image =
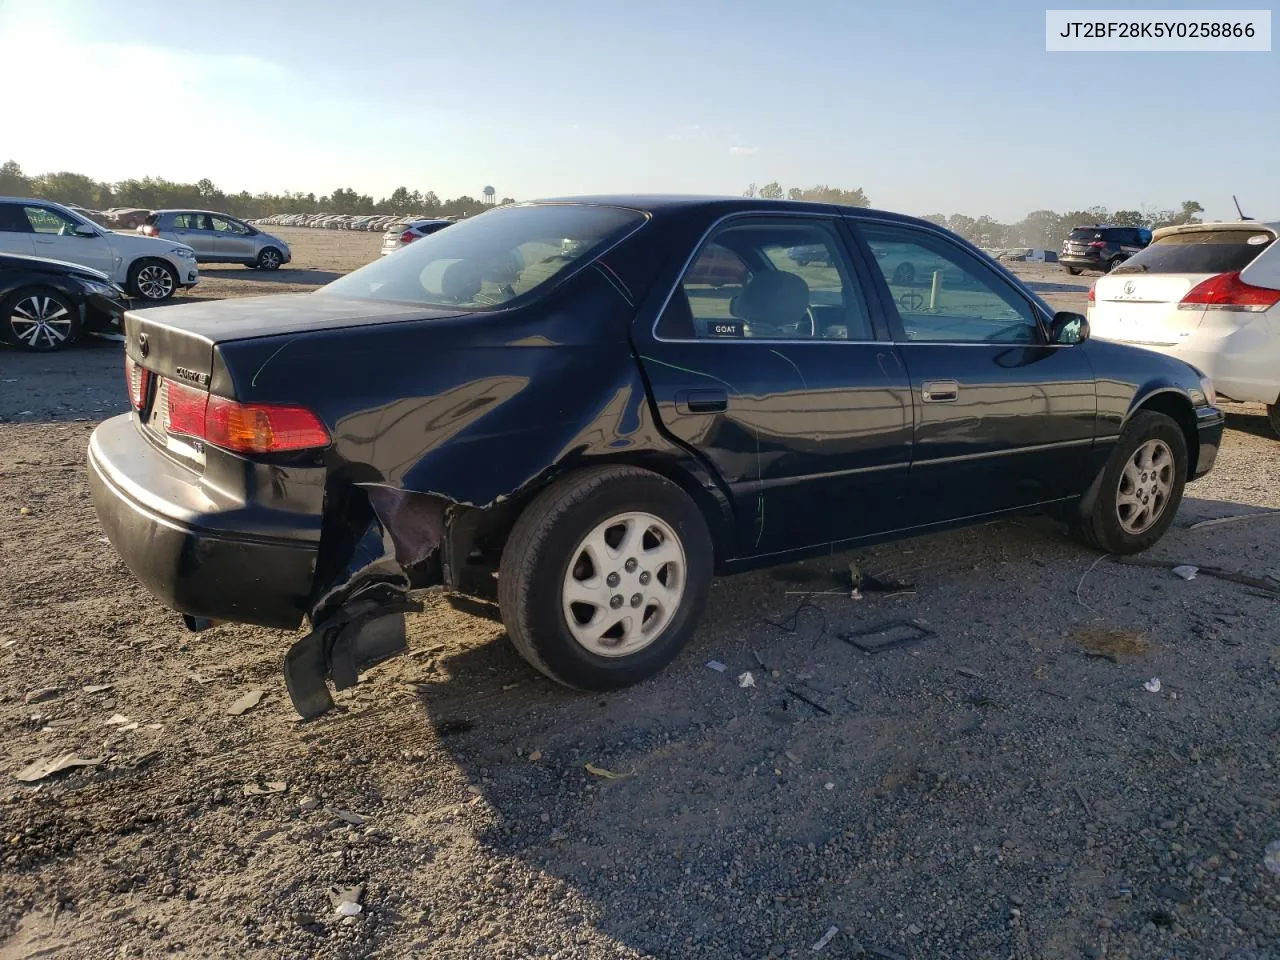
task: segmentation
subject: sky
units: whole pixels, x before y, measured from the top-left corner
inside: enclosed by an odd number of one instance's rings
[[[208,177],[224,190],[328,192],[346,186],[381,198],[401,184],[445,197],[479,194],[486,185],[517,199],[592,193],[654,192],[739,194],[751,183],[863,187],[876,207],[910,213],[963,213],[1014,222],[1032,210],[1177,208],[1183,199],[1198,200],[1209,217],[1235,219],[1234,192],[1250,216],[1280,218],[1280,41],[1271,53],[1046,53],[1045,5],[1026,2],[896,2],[709,0],[506,0],[233,0],[191,5],[158,0],[0,0],[0,37],[6,80],[0,99],[0,160],[15,159],[28,174],[68,169],[108,181],[151,175],[186,182]],[[1159,1],[1162,8],[1206,8],[1212,4]]]

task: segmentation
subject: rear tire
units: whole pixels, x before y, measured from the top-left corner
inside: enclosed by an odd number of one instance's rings
[[[0,304],[0,331],[6,341],[21,349],[33,352],[53,352],[71,345],[79,338],[82,327],[80,311],[63,295],[49,288],[29,287],[11,293]]]
[[[1071,275],[1076,276],[1080,275],[1082,271],[1081,268],[1075,267],[1067,266],[1063,268]]]
[[[1119,266],[1123,264],[1125,258],[1117,257],[1109,261],[1107,268],[1108,273],[1112,272]]]
[[[652,472],[629,466],[589,468],[566,477],[538,495],[522,513],[509,535],[500,563],[497,592],[502,619],[517,650],[536,669],[565,687],[597,691],[623,688],[655,676],[675,658],[693,635],[707,599],[713,570],[713,549],[705,521],[695,503],[675,484]],[[623,538],[633,535],[630,547]]]
[[[1167,415],[1151,411],[1140,411],[1130,419],[1103,471],[1100,488],[1089,515],[1072,524],[1072,533],[1086,545],[1109,554],[1125,555],[1143,552],[1160,540],[1174,520],[1186,483],[1188,463],[1187,441],[1179,425]]]
[[[1273,432],[1280,438],[1280,399],[1276,403],[1267,405],[1267,412],[1270,425]]]

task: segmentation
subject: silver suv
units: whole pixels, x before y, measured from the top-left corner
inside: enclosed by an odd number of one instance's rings
[[[291,251],[283,240],[229,215],[210,211],[169,209],[153,211],[137,229],[139,233],[185,244],[194,250],[198,263],[239,263],[254,269],[274,270],[291,261]]]

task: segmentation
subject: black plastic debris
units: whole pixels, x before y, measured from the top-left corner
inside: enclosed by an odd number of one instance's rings
[[[923,626],[916,621],[901,620],[888,622],[860,630],[840,633],[838,638],[869,655],[923,640],[936,635],[934,631]]]

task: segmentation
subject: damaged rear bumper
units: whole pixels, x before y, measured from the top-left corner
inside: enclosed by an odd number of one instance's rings
[[[92,433],[88,453],[90,490],[98,518],[114,548],[132,572],[157,599],[174,610],[192,617],[231,621],[285,629],[297,629],[306,614],[319,544],[318,517],[313,538],[274,536],[224,526],[230,519],[246,520],[246,514],[256,512],[253,525],[260,529],[285,525],[244,506],[214,505],[208,492],[184,468],[171,462],[141,436],[129,415],[107,419]],[[299,532],[299,516],[290,514],[287,525]]]

